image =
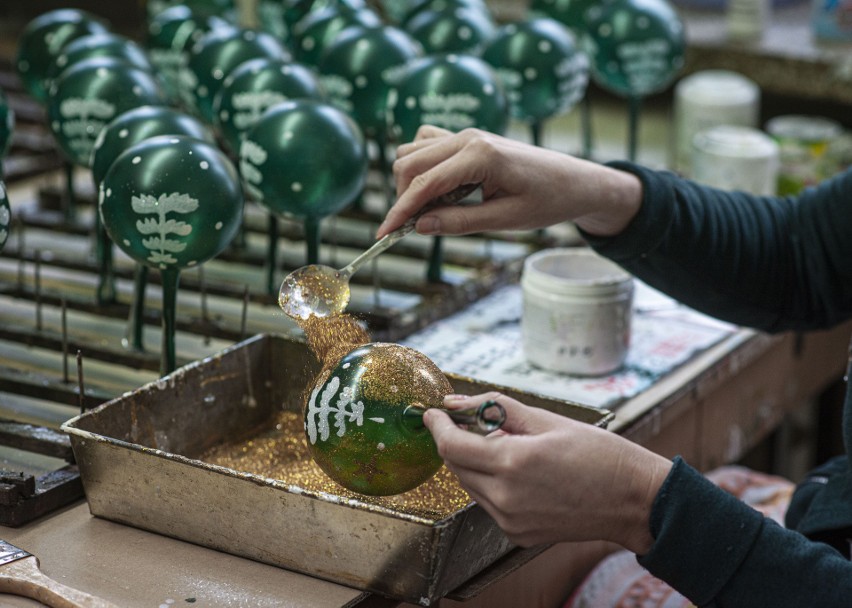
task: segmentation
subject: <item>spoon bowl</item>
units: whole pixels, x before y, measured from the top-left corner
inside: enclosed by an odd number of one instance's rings
[[[382,238],[343,268],[336,269],[326,265],[312,264],[301,267],[290,273],[284,280],[279,290],[278,304],[287,315],[295,319],[307,320],[310,316],[325,317],[341,314],[346,308],[350,299],[349,279],[362,265],[387,249],[413,231],[416,221],[421,215],[438,206],[458,203],[479,187],[478,183],[463,185],[439,197],[426,205],[403,225]]]
[[[279,291],[278,304],[289,317],[306,320],[311,316],[326,317],[341,313],[346,307],[350,299],[349,276],[342,271],[326,265],[314,264],[301,267],[289,274],[283,282]]]

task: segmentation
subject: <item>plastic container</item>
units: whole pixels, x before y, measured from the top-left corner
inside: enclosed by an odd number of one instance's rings
[[[671,163],[674,170],[688,177],[692,177],[692,142],[696,133],[720,125],[732,125],[757,128],[759,121],[760,99],[760,89],[754,81],[736,72],[725,70],[703,70],[690,75],[679,81],[674,91],[675,134],[674,153]]]
[[[778,116],[768,121],[765,129],[779,145],[780,163],[778,185],[778,194],[783,195],[797,194],[805,188],[814,185],[838,172],[841,164],[840,159],[833,153],[834,147],[843,135],[844,131],[840,123],[825,117],[793,114]]]
[[[532,365],[552,371],[583,376],[606,375],[622,366],[629,348],[634,286],[632,276],[617,265],[586,248],[559,248],[541,251],[528,257],[525,262],[521,279],[523,295],[523,311],[521,325],[524,355]]]
[[[777,143],[767,134],[757,129],[727,125],[721,125],[698,133],[694,136],[692,160],[694,181],[728,190],[739,190],[758,195],[776,195],[779,167],[779,149]]]

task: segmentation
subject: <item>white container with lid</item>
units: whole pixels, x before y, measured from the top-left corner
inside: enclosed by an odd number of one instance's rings
[[[672,168],[683,175],[692,178],[692,141],[695,134],[706,129],[725,124],[757,128],[759,119],[760,99],[760,89],[754,81],[739,73],[726,70],[704,70],[692,74],[680,80],[675,89],[674,107],[675,119],[675,142],[673,148]]]
[[[582,376],[595,376],[610,373],[622,366],[629,347],[634,285],[632,276],[617,265],[586,247],[549,249],[533,254],[526,259],[521,279],[523,295],[523,311],[521,323],[523,347],[526,358],[531,364],[548,370]]]
[[[758,129],[727,125],[721,125],[697,133],[693,139],[693,178],[696,182],[728,190],[739,190],[758,195],[776,195],[779,166],[779,147],[772,137]]]

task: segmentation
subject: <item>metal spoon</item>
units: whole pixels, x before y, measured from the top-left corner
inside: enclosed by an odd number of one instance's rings
[[[291,272],[283,281],[279,291],[278,302],[282,310],[289,316],[296,319],[306,319],[311,316],[324,317],[343,313],[350,299],[349,281],[351,276],[365,263],[386,250],[414,230],[415,223],[420,216],[435,207],[457,203],[479,187],[478,183],[463,185],[431,201],[401,226],[379,240],[346,266],[338,270],[326,265],[316,264],[306,265]]]

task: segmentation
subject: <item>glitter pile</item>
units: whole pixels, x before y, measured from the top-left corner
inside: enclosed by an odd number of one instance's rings
[[[279,413],[266,429],[248,439],[216,447],[203,456],[203,460],[209,463],[274,479],[310,492],[320,494],[324,493],[358,500],[364,503],[431,520],[439,520],[447,517],[470,503],[470,498],[460,485],[456,477],[443,466],[433,478],[411,490],[394,496],[368,496],[348,490],[331,479],[318,466],[311,455],[304,432],[302,410],[311,387],[307,385],[301,404],[285,404],[290,410]],[[369,343],[369,335],[355,317],[345,314],[326,317],[310,316],[306,319],[299,319],[309,348],[320,363],[321,369],[317,377],[324,377],[343,356],[359,346]]]

